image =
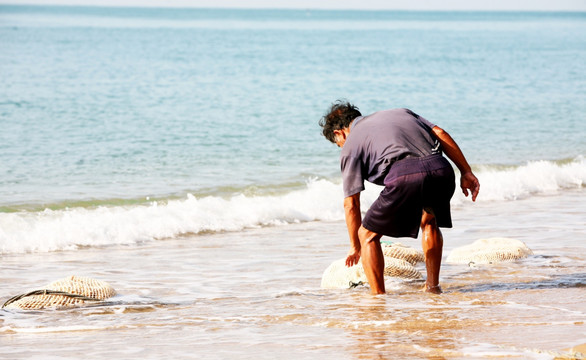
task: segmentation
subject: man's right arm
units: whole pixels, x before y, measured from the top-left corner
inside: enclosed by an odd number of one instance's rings
[[[358,263],[360,259],[361,244],[358,235],[358,230],[361,225],[360,196],[360,191],[358,193],[344,198],[344,204],[345,218],[349,236],[350,238],[350,248],[346,260],[346,266],[352,266]]]
[[[436,125],[431,131],[440,143],[445,154],[453,161],[460,171],[461,177],[460,185],[465,196],[468,196],[468,189],[471,192],[473,201],[475,201],[478,194],[480,186],[478,180],[471,170],[471,168],[461,150],[453,138],[446,131]]]

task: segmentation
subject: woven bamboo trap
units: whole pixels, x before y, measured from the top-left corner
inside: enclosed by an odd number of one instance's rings
[[[115,295],[115,290],[106,282],[87,277],[71,276],[52,282],[41,289],[13,297],[5,302],[2,308],[11,309],[38,310],[48,308],[58,308],[78,306],[89,303],[99,303]]]

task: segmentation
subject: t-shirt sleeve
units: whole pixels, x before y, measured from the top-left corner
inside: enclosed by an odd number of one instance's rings
[[[428,127],[429,127],[429,130],[433,129],[436,125],[428,120],[420,116],[417,119],[418,121]]]
[[[361,163],[359,159],[351,156],[341,157],[341,169],[343,182],[343,186],[344,196],[348,197],[358,193],[365,189],[364,184],[364,180],[362,174],[362,168]]]
[[[415,113],[409,109],[405,109],[407,113],[411,115],[421,124],[429,128],[429,130],[433,129],[436,125],[425,118]]]

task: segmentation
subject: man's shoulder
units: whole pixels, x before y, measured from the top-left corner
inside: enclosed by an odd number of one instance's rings
[[[366,118],[392,118],[403,117],[406,115],[415,117],[419,116],[409,109],[405,108],[390,108],[392,109],[381,110],[373,113],[365,117]]]
[[[430,128],[432,128],[436,125],[408,108],[395,108],[393,109],[384,110],[368,115],[377,119],[382,122],[387,121],[391,123],[394,122],[402,122],[406,120],[412,120],[417,123],[426,125]]]

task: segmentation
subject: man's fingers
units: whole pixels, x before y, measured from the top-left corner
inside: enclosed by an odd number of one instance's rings
[[[472,201],[475,201],[478,195],[479,191],[479,187],[477,184],[476,186],[468,188],[462,188],[462,192],[467,198],[469,194],[472,196]]]
[[[355,256],[348,256],[345,263],[347,267],[349,267],[353,266],[357,264],[359,260],[360,259]]]
[[[463,175],[461,179],[461,186],[463,193],[466,197],[470,194],[472,195],[472,201],[475,201],[477,196],[479,192],[480,185],[478,180],[472,173],[468,173],[468,174]]]
[[[470,191],[472,195],[472,200],[475,201],[477,196],[479,192],[480,185],[478,180],[476,178],[472,183],[470,187]]]
[[[347,258],[345,263],[347,267],[351,267],[353,265],[352,263],[352,259],[349,257]]]

